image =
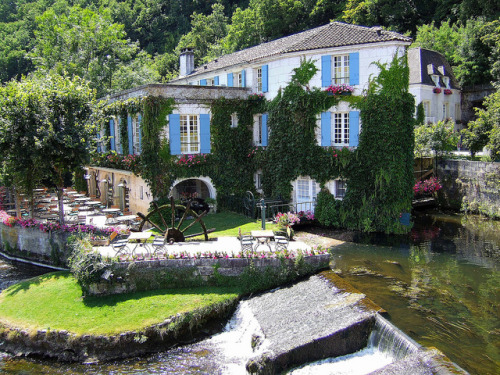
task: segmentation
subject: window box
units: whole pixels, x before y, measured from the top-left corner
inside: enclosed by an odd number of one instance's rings
[[[436,87],[433,89],[433,92],[437,94],[441,93],[442,90],[440,89],[442,88]]]
[[[326,91],[328,95],[334,96],[339,95],[351,95],[354,90],[354,88],[353,87],[346,84],[340,84],[336,85],[331,85],[324,91]]]
[[[450,89],[445,89],[444,91],[444,95],[450,95],[452,94],[452,90]]]

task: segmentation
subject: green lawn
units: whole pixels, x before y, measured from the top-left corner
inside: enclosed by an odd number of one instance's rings
[[[248,232],[261,229],[261,220],[257,221],[240,214],[228,212],[221,212],[223,213],[210,214],[202,218],[203,221],[207,229],[216,228],[215,232],[209,234],[209,238],[212,238],[228,236],[238,236],[238,231],[240,227],[242,232]],[[192,234],[201,232],[201,225],[196,224],[187,230],[185,234]],[[266,229],[275,229],[276,225],[274,224],[266,223]],[[182,228],[186,227],[192,220],[187,221],[183,224]]]
[[[65,330],[78,334],[98,334],[109,335],[132,330],[138,330],[160,322],[175,314],[190,311],[229,299],[237,298],[239,293],[238,288],[208,287],[161,290],[142,292],[112,296],[87,298],[83,301],[81,288],[73,277],[67,272],[58,272],[45,275],[16,284],[3,291],[0,295],[0,322],[9,323],[17,327],[35,330],[42,329]]]

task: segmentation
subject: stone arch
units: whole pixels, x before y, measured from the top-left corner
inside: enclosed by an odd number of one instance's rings
[[[187,193],[191,194],[195,192],[197,193],[197,197],[205,199],[205,198],[209,198],[216,199],[216,190],[211,179],[208,177],[201,176],[199,177],[182,178],[174,181],[173,186],[170,193],[175,199],[180,199],[182,193]]]

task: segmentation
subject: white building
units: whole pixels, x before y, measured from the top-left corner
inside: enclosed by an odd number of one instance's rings
[[[171,155],[210,153],[210,100],[223,96],[227,98],[241,98],[253,93],[263,94],[270,101],[277,95],[279,89],[287,86],[295,68],[299,67],[301,60],[311,59],[319,70],[310,82],[310,86],[326,88],[331,85],[344,83],[354,87],[354,95],[361,95],[368,86],[370,76],[378,74],[378,69],[374,63],[390,63],[395,54],[402,55],[411,43],[411,39],[403,35],[376,27],[371,28],[335,22],[326,25],[223,56],[199,67],[194,67],[194,54],[192,49],[183,50],[180,57],[180,77],[165,85],[151,85],[113,95],[112,101],[153,94],[176,98],[176,108],[168,117],[168,124],[162,135],[169,140]],[[417,105],[422,100],[429,121],[450,117],[456,119],[460,109],[460,93],[448,65],[440,55],[430,51],[412,49],[408,55],[411,74],[410,92],[415,96]],[[346,101],[341,103],[318,116],[317,141],[320,146],[357,147],[361,127],[358,111],[350,107]],[[133,153],[141,153],[140,114],[130,114],[128,124],[129,150],[122,150],[116,118],[110,121],[110,134],[115,137],[111,144],[111,149]],[[294,203],[313,202],[319,191],[319,185],[307,176],[302,176],[293,182],[293,194],[291,198]],[[267,146],[268,136],[267,113],[254,115],[254,145]],[[201,176],[197,179],[190,179],[191,188],[215,199],[216,192],[208,176]],[[347,189],[344,181],[330,181],[326,186],[340,200]],[[256,190],[260,189],[260,175],[258,170],[255,176]],[[432,91],[437,86],[443,91],[438,95]],[[444,95],[444,89],[451,90],[451,95]],[[233,121],[237,125],[237,117]]]

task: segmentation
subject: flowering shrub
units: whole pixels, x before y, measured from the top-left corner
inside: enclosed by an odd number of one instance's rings
[[[354,90],[354,88],[353,87],[346,84],[341,84],[337,85],[330,85],[325,91],[334,95],[340,95],[346,93],[347,93],[351,94]]]
[[[295,224],[300,222],[300,220],[299,216],[291,212],[286,212],[288,213],[277,213],[274,219],[274,221],[279,227],[284,228],[288,226],[291,226]]]
[[[444,89],[444,95],[450,95],[452,94],[452,90],[450,89]]]
[[[3,224],[11,227],[18,226],[25,228],[37,228],[43,232],[50,232],[57,231],[71,233],[87,233],[92,235],[107,236],[114,232],[120,233],[120,234],[129,232],[128,231],[120,228],[109,227],[105,228],[99,228],[92,225],[63,225],[53,222],[44,223],[40,222],[35,219],[24,219],[10,216],[4,211],[0,211],[0,220]]]
[[[141,160],[140,155],[119,155],[114,151],[110,151],[106,153],[97,153],[92,156],[91,164],[97,166],[118,169],[130,171],[137,175],[141,175]]]
[[[212,252],[212,251],[192,253],[186,251],[174,252],[169,252],[166,254],[166,258],[171,259],[199,259],[203,258],[214,259],[232,259],[236,258],[245,259],[274,259],[278,258],[289,259],[294,259],[300,256],[314,256],[328,253],[328,250],[320,246],[316,246],[309,250],[290,250],[286,249],[282,250],[266,251],[240,251],[237,253],[231,252],[230,254],[224,251],[219,252],[217,251]],[[120,257],[119,261],[133,261],[142,259],[143,255],[134,255],[126,254]]]
[[[423,181],[419,181],[415,184],[413,188],[414,192],[414,196],[427,196],[431,195],[441,189],[442,187],[438,178],[433,177],[433,178],[428,179]]]
[[[208,154],[192,154],[188,155],[182,155],[178,161],[175,163],[179,166],[193,167],[194,166],[206,163],[207,161]]]
[[[198,193],[196,192],[191,193],[187,192],[182,192],[180,195],[182,200],[189,200],[193,199],[198,198]]]
[[[249,101],[250,100],[260,100],[264,99],[264,94],[260,93],[253,93],[248,96]]]
[[[297,214],[300,220],[300,222],[312,221],[316,220],[315,219],[314,213],[308,210],[309,211],[301,211]]]
[[[440,89],[442,88],[436,87],[433,89],[433,92],[438,94],[441,93],[442,90]]]

